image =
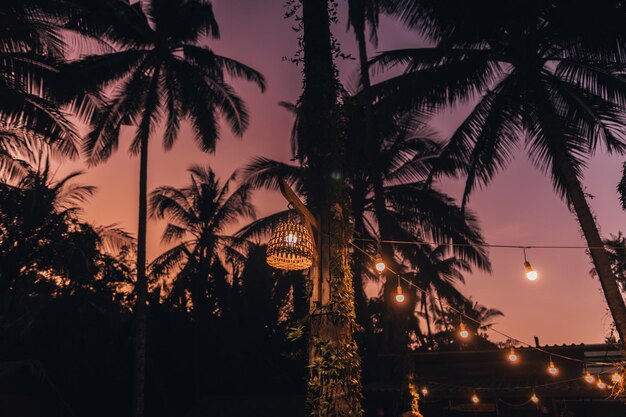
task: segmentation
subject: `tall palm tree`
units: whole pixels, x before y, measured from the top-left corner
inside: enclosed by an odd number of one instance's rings
[[[159,125],[164,124],[163,145],[166,150],[170,149],[177,138],[181,121],[186,118],[191,122],[198,145],[204,152],[213,152],[219,135],[218,115],[223,115],[236,135],[241,136],[249,123],[244,103],[225,79],[226,74],[251,81],[264,90],[266,84],[261,74],[249,67],[234,60],[217,54],[207,47],[199,44],[203,37],[217,38],[220,34],[210,2],[202,0],[152,0],[128,6],[121,8],[114,28],[105,34],[104,38],[119,49],[114,52],[85,57],[67,68],[67,73],[80,73],[89,92],[106,88],[113,90],[106,108],[98,116],[93,129],[86,139],[84,148],[93,164],[105,161],[119,145],[120,129],[123,124],[132,123],[138,125],[130,150],[131,154],[140,156],[136,300],[135,313],[136,321],[133,417],[142,417],[144,412],[145,358],[147,282],[146,277],[146,236],[148,147],[149,139]]]
[[[617,48],[616,34],[598,27],[597,34],[581,30],[581,18],[560,2],[537,2],[500,5],[489,3],[493,9],[479,7],[474,12],[462,2],[451,1],[441,4],[425,2],[410,2],[422,15],[405,13],[405,20],[439,43],[435,46],[385,52],[374,60],[387,68],[396,65],[405,65],[405,72],[373,87],[375,96],[390,107],[409,109],[428,105],[436,109],[460,102],[476,101],[469,115],[454,132],[435,172],[467,176],[463,205],[472,191],[488,182],[513,159],[516,149],[523,144],[534,164],[550,175],[555,189],[577,216],[612,315],[622,339],[626,341],[626,307],[610,267],[610,263],[581,182],[583,170],[591,154],[601,145],[610,153],[626,153],[626,133],[623,111],[626,100],[626,86],[619,74],[626,64],[623,53]]]
[[[345,189],[341,179],[344,172],[343,157],[345,150],[345,142],[342,136],[339,97],[340,87],[333,59],[333,44],[330,26],[330,9],[337,5],[327,0],[302,0],[301,11],[303,74],[303,91],[299,101],[301,116],[298,124],[297,135],[300,160],[306,163],[310,170],[302,185],[310,208],[318,217],[319,233],[317,241],[318,257],[311,271],[316,291],[310,307],[310,330],[309,347],[310,371],[307,386],[307,397],[308,413],[313,416],[361,416],[363,411],[361,405],[360,360],[353,334],[354,324],[354,301],[349,269],[350,257],[347,246],[351,233]],[[329,373],[324,367],[328,360],[333,371]],[[333,291],[322,291],[330,287]]]

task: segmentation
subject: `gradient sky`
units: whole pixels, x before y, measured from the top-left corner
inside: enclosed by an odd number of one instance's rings
[[[159,136],[154,136],[150,150],[149,188],[165,185],[183,186],[188,182],[187,167],[193,163],[209,165],[223,178],[258,154],[285,161],[290,160],[289,137],[292,120],[289,113],[277,105],[280,100],[296,102],[301,89],[301,68],[281,59],[286,56],[292,56],[297,48],[297,35],[292,29],[293,21],[283,19],[284,0],[213,0],[223,39],[210,43],[216,52],[239,60],[261,71],[268,81],[268,91],[263,95],[251,84],[234,83],[237,90],[248,103],[252,122],[243,139],[235,139],[225,127],[214,155],[203,154],[196,147],[187,128],[183,129],[174,149],[166,154],[162,149]],[[468,276],[463,292],[486,306],[502,310],[506,316],[497,320],[497,328],[523,340],[532,341],[532,336],[538,336],[542,344],[585,343],[602,342],[611,324],[598,282],[588,274],[592,264],[583,250],[530,250],[527,255],[540,276],[536,282],[525,280],[522,250],[492,249],[493,275],[477,274]],[[584,245],[576,219],[552,190],[550,180],[530,164],[520,148],[516,161],[487,188],[474,194],[469,207],[477,213],[487,242],[493,244],[548,245]],[[138,177],[138,159],[129,157],[126,151],[133,131],[127,127],[118,152],[106,164],[90,169],[81,181],[99,187],[98,193],[85,207],[85,218],[98,224],[116,223],[132,233],[136,232]],[[585,190],[593,196],[591,203],[604,236],[618,232],[626,217],[619,205],[615,187],[619,179],[622,159],[597,155],[585,173]],[[383,50],[414,46],[421,42],[417,34],[409,32],[393,20],[382,18],[378,48],[370,47],[370,54]],[[260,216],[285,208],[286,204],[279,194],[258,192],[254,200]],[[463,109],[439,115],[433,124],[443,137],[449,134],[463,117]],[[356,55],[353,35],[345,31],[345,9],[340,12],[341,23],[333,28],[345,51]],[[162,251],[159,241],[163,225],[152,222],[149,226],[148,256],[151,260]],[[343,61],[339,64],[343,82],[355,79],[356,61]],[[462,191],[462,183],[447,180],[439,185],[443,191],[458,198]],[[65,163],[60,172],[86,168],[83,162]]]

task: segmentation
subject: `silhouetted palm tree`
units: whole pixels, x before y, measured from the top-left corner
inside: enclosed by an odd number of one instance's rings
[[[173,304],[184,311],[190,308],[193,314],[196,331],[195,349],[196,373],[196,397],[200,396],[200,361],[199,342],[200,322],[214,315],[224,315],[232,306],[228,303],[232,299],[224,259],[240,265],[244,265],[247,241],[227,235],[229,229],[235,227],[240,220],[255,218],[254,208],[249,200],[249,186],[244,186],[232,190],[236,180],[236,172],[224,184],[220,183],[211,169],[193,165],[189,170],[190,176],[190,185],[181,189],[163,185],[150,194],[150,213],[153,218],[168,220],[162,239],[165,244],[176,243],[176,245],[155,259],[150,266],[151,273],[158,277],[172,280],[171,288],[167,296]]]
[[[181,121],[186,118],[191,122],[197,143],[204,152],[212,152],[219,137],[218,115],[223,115],[236,135],[241,136],[249,123],[245,105],[225,79],[226,74],[254,82],[263,90],[265,85],[262,75],[249,67],[229,58],[215,54],[210,48],[197,44],[204,36],[218,38],[219,32],[211,4],[202,0],[153,0],[132,5],[121,9],[114,30],[108,31],[103,38],[118,47],[119,51],[86,57],[67,68],[67,73],[82,73],[84,85],[93,90],[112,87],[113,91],[105,110],[98,116],[93,130],[86,139],[84,148],[92,163],[104,162],[119,145],[120,129],[123,124],[136,123],[137,127],[130,153],[140,157],[138,244],[137,254],[136,359],[133,417],[142,417],[144,413],[145,358],[145,335],[147,284],[145,274],[148,144],[151,136],[160,124],[165,123],[163,143],[165,149],[169,150],[177,138]]]
[[[223,185],[216,177],[214,172],[208,167],[193,166],[189,170],[191,184],[184,188],[162,186],[153,191],[150,196],[150,216],[156,219],[166,219],[168,223],[161,240],[165,244],[175,243],[174,247],[168,250],[152,262],[150,266],[151,273],[158,277],[172,278],[171,288],[167,297],[176,305],[186,311],[190,302],[194,317],[206,316],[229,308],[219,296],[225,293],[221,287],[230,286],[226,281],[216,282],[226,276],[213,276],[212,271],[224,271],[228,269],[224,261],[229,260],[240,265],[246,260],[246,250],[249,245],[247,241],[229,235],[228,231],[236,226],[242,220],[255,218],[254,208],[249,200],[249,186],[244,185],[235,189],[237,176],[236,172]]]
[[[589,36],[589,26],[577,26],[580,16],[568,9],[569,5],[546,2],[492,5],[493,9],[478,7],[475,11],[460,2],[453,1],[440,4],[433,2],[412,2],[422,15],[407,13],[404,19],[439,42],[437,46],[385,52],[374,61],[384,66],[405,65],[405,72],[373,87],[376,97],[390,107],[403,109],[427,106],[437,109],[445,106],[478,98],[469,115],[453,134],[443,153],[438,171],[467,176],[463,205],[475,188],[486,184],[513,159],[517,147],[523,144],[534,164],[550,175],[555,189],[577,215],[587,243],[610,309],[622,339],[626,339],[626,310],[581,182],[583,170],[588,159],[601,143],[609,153],[626,153],[626,134],[623,111],[626,100],[626,88],[618,72],[626,63],[617,46],[615,32],[601,30]]]
[[[60,34],[59,27],[54,25],[51,16],[41,7],[43,2],[6,0],[0,6],[0,94],[3,98],[0,103],[0,143],[5,142],[24,131],[28,130],[56,143],[59,149],[70,156],[77,156],[78,136],[73,125],[61,109],[68,101],[68,96],[63,90],[58,68],[64,58],[66,45]]]

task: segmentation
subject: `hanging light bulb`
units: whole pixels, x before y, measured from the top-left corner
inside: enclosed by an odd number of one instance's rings
[[[423,396],[427,396],[429,393],[429,389],[428,391],[427,387],[423,387],[421,390],[421,392]]]
[[[615,372],[612,376],[611,378],[612,382],[617,383],[621,382],[622,380],[622,376],[617,372]]]
[[[527,279],[533,281],[537,279],[538,278],[538,274],[532,267],[528,261],[527,260],[524,264],[526,271],[526,275]]]
[[[400,303],[401,303],[405,300],[405,296],[403,294],[402,290],[402,286],[398,282],[396,297],[396,301]]]
[[[537,397],[535,392],[534,391],[530,398],[530,401],[534,403],[534,404],[538,404],[539,402],[539,398]]]
[[[465,339],[469,337],[469,332],[466,328],[463,322],[461,320],[459,327],[459,336]]]
[[[607,385],[603,382],[600,376],[598,374],[598,378],[597,387],[602,390],[606,389]]]
[[[472,398],[471,396],[471,400],[474,404],[478,404],[480,401],[480,400],[476,393],[473,393]]]
[[[550,361],[550,363],[548,368],[547,369],[549,374],[553,376],[555,376],[559,373],[558,368],[555,367],[554,363],[551,358]]]
[[[513,363],[517,363],[519,358],[515,351],[516,350],[512,347],[511,346],[510,351],[508,356],[508,360]]]
[[[584,379],[587,383],[591,384],[595,382],[595,378],[587,371],[584,377]]]
[[[523,248],[524,256],[524,267],[526,272],[526,276],[528,280],[533,281],[537,279],[538,277],[538,273],[533,269],[531,265],[528,261],[526,257],[526,250],[527,249]]]
[[[386,266],[380,254],[377,254],[374,261],[375,269],[380,273],[382,273],[386,268]]]

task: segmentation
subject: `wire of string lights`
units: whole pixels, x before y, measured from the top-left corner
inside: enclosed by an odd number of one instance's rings
[[[491,391],[491,387],[471,385],[454,384],[441,382],[432,380],[415,375],[415,379],[419,382],[422,387],[422,392],[425,397],[432,392],[436,392],[438,388],[451,388],[457,391],[465,391],[469,394],[477,395],[476,393]],[[539,403],[539,398],[536,393],[541,391],[545,388],[552,387],[558,385],[580,381],[581,377],[530,385],[507,386],[506,391],[527,391],[531,393],[528,400],[519,404],[508,403],[506,404],[511,406],[522,406],[530,402]],[[596,384],[597,388],[601,391],[606,389],[613,390],[617,385],[619,381],[613,381],[616,385],[611,386],[603,383]],[[611,371],[605,371],[598,374],[598,379],[602,375],[608,375]],[[497,400],[505,403],[505,401],[499,399]]]
[[[598,249],[615,248],[611,245],[597,246],[567,245],[531,245],[511,244],[507,244],[467,243],[441,243],[425,241],[413,241],[391,240],[377,240],[365,238],[354,238],[355,241],[370,242],[409,245],[430,246],[428,245],[439,246],[464,247],[479,247],[494,248],[517,249],[585,249],[589,250],[592,249],[596,250]]]
[[[546,350],[499,330],[492,326],[486,330],[497,334],[526,347],[542,353],[551,358],[558,358],[575,362],[581,363],[585,365],[612,366],[616,366],[614,362],[589,361],[571,357],[557,353],[549,352]],[[443,304],[445,301],[432,294],[417,285],[410,280],[405,278],[387,266],[386,270],[393,274],[400,280],[404,282],[409,286],[424,294],[427,294],[437,301]],[[465,320],[481,325],[479,321],[467,315],[462,311],[450,305],[446,305],[445,308],[459,315],[461,319],[461,323]],[[377,258],[352,242],[350,242],[351,246],[358,250],[368,257],[374,262]],[[386,243],[394,243],[391,241],[380,241]],[[506,247],[523,248],[515,246],[508,246]]]

